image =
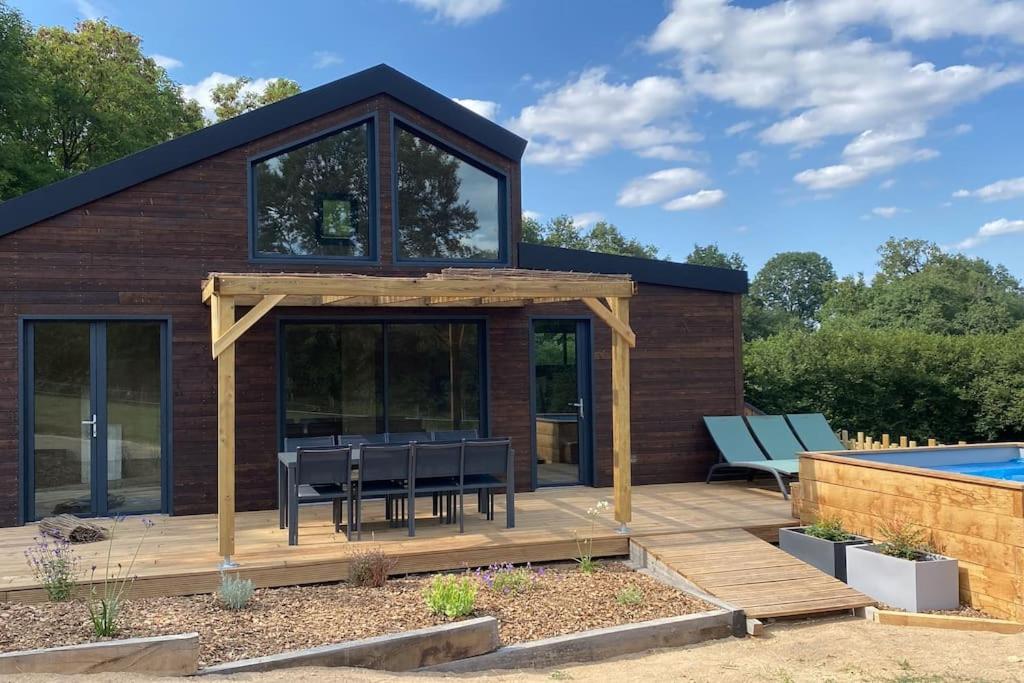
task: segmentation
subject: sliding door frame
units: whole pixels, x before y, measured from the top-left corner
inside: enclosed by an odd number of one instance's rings
[[[34,472],[34,324],[52,322],[78,322],[90,325],[90,350],[91,382],[90,397],[99,424],[106,425],[107,414],[106,397],[106,357],[106,322],[151,322],[160,324],[161,435],[161,501],[159,509],[130,514],[173,514],[172,399],[172,356],[171,352],[172,322],[171,315],[108,315],[96,316],[71,314],[67,315],[21,315],[18,319],[18,357],[20,365],[18,376],[19,409],[18,414],[18,479],[20,487],[17,524],[27,524],[34,516],[35,477]],[[106,497],[100,494],[101,483],[107,480],[107,438],[96,438],[89,455],[97,462],[92,465],[90,491],[97,514],[102,517],[107,512]]]
[[[388,363],[387,359],[388,325],[424,323],[442,324],[453,323],[474,323],[478,325],[480,339],[478,340],[480,381],[480,436],[488,436],[491,422],[490,415],[489,324],[487,316],[477,315],[447,316],[422,316],[412,315],[392,317],[372,316],[321,316],[279,316],[277,322],[277,378],[278,386],[276,394],[277,424],[277,444],[279,449],[283,449],[287,423],[285,399],[286,387],[286,344],[285,329],[287,325],[306,324],[382,324],[384,392],[382,400],[386,430],[388,413]]]

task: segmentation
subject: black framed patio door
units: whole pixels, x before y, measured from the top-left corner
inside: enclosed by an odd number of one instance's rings
[[[166,372],[166,324],[162,321],[136,320],[28,320],[24,329],[25,369],[25,421],[24,516],[27,521],[63,513],[93,516],[164,512],[167,450]]]
[[[589,321],[572,319],[533,319],[531,332],[534,436],[534,486],[593,484],[593,439],[591,395],[591,338]]]

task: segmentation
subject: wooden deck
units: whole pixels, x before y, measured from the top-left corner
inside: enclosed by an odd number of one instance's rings
[[[586,510],[610,495],[611,490],[576,487],[548,489],[517,495],[517,528],[506,531],[500,495],[495,522],[488,522],[467,505],[466,534],[427,518],[418,522],[416,538],[409,539],[403,530],[384,527],[382,504],[367,509],[366,518],[379,520],[370,525],[364,523],[364,541],[348,544],[343,534],[334,534],[327,506],[304,506],[300,512],[299,546],[287,546],[287,531],[278,529],[276,510],[238,513],[236,558],[240,573],[262,587],[333,581],[347,578],[350,557],[361,549],[378,546],[399,560],[394,573],[420,572],[483,566],[493,562],[533,562],[566,560],[578,555],[576,536],[589,534],[591,521]],[[721,530],[742,530],[754,542],[756,536],[775,541],[778,528],[794,524],[789,504],[775,491],[751,487],[745,483],[690,483],[634,487],[631,535],[618,534],[609,512],[596,519],[593,553],[598,556],[627,556],[629,540]],[[219,582],[216,515],[157,517],[139,552],[133,574],[138,575],[132,591],[134,596],[169,595],[212,592]],[[46,596],[29,572],[23,555],[37,531],[31,526],[0,529],[0,601],[41,601]],[[139,519],[130,517],[118,526],[112,560],[127,565],[145,529]],[[76,546],[86,570],[94,564],[104,567],[107,542]],[[773,553],[772,547],[763,543],[757,553]],[[417,507],[420,515],[430,512],[430,505]],[[714,552],[715,547],[705,545],[703,552]]]
[[[634,542],[659,561],[710,593],[744,610],[749,618],[785,617],[846,610],[874,604],[873,600],[852,589],[845,584],[741,529],[726,529],[667,534],[637,538]]]

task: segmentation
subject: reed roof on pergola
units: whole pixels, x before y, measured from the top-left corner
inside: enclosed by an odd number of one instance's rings
[[[211,273],[202,284],[202,300],[211,307],[212,356],[218,361],[218,520],[220,549],[227,567],[234,549],[235,342],[275,306],[328,307],[384,307],[421,308],[468,307],[499,308],[579,300],[612,330],[612,383],[613,481],[616,518],[625,528],[631,517],[629,397],[629,349],[636,345],[636,336],[629,324],[629,301],[637,289],[630,275],[515,269],[448,268],[416,277],[338,273]],[[236,306],[251,307],[236,320]]]

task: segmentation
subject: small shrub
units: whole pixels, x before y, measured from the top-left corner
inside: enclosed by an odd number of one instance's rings
[[[220,585],[218,589],[218,596],[221,602],[230,609],[235,610],[243,609],[248,603],[252,597],[255,589],[253,581],[248,579],[242,579],[236,575],[232,576],[222,573]]]
[[[890,556],[910,560],[919,560],[934,551],[928,546],[926,530],[901,520],[894,520],[881,524],[880,533],[883,540],[879,545],[879,550],[883,553]]]
[[[73,596],[75,584],[81,573],[80,560],[70,542],[64,539],[47,536],[33,538],[36,543],[25,551],[26,560],[36,578],[43,586],[50,600],[56,602],[67,601]]]
[[[544,572],[543,568],[534,571],[529,563],[525,566],[517,567],[510,563],[492,564],[485,570],[477,570],[477,575],[483,584],[490,589],[504,594],[517,593],[523,593],[530,590]]]
[[[386,554],[378,547],[355,551],[350,560],[349,580],[353,586],[383,587],[387,581],[388,576],[397,564],[397,559]]]
[[[833,542],[845,542],[853,539],[853,535],[844,529],[841,519],[836,516],[831,517],[822,517],[804,529],[805,535]]]
[[[461,617],[469,614],[473,611],[478,588],[478,584],[468,576],[440,575],[434,577],[425,593],[425,601],[431,613],[450,619]]]
[[[634,585],[630,585],[622,588],[616,594],[615,598],[617,603],[626,606],[636,605],[643,602],[644,596],[640,588]]]

